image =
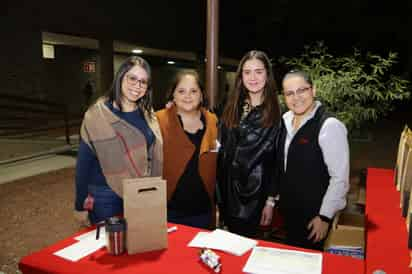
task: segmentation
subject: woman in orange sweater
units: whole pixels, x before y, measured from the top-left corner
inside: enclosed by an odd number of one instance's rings
[[[164,157],[163,176],[167,181],[168,217],[169,222],[177,223],[202,228],[211,228],[215,225],[214,218],[215,207],[214,198],[216,179],[216,165],[217,155],[216,151],[217,129],[217,117],[207,110],[207,98],[196,72],[186,71],[177,75],[167,100],[174,103],[172,107],[161,110],[156,113],[158,118],[163,138],[163,149]]]

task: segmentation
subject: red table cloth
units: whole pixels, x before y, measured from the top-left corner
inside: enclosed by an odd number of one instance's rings
[[[178,230],[169,234],[168,239],[169,246],[166,250],[150,252],[132,255],[110,256],[104,247],[90,255],[83,258],[76,262],[69,261],[54,255],[53,253],[76,242],[72,237],[68,238],[32,254],[22,258],[19,264],[19,268],[24,274],[33,273],[76,273],[101,274],[110,273],[112,274],[121,273],[213,273],[213,271],[201,263],[198,258],[199,249],[187,247],[187,245],[200,230],[182,225],[177,225]],[[329,274],[364,273],[364,261],[349,257],[323,253],[323,269],[322,273]],[[215,252],[220,255],[222,264],[222,274],[233,273],[243,273],[242,270],[250,254],[250,251],[240,257],[217,251]],[[258,246],[297,249],[292,247],[265,241],[259,241]]]
[[[366,218],[367,222],[366,245],[366,273],[370,274],[379,268],[389,274],[395,274],[412,273],[412,269],[408,267],[410,260],[408,246],[408,239],[405,220],[401,215],[400,200],[400,194],[396,189],[394,182],[394,174],[393,170],[388,169],[370,168],[367,171],[366,198]]]

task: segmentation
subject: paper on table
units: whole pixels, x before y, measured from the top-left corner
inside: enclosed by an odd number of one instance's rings
[[[71,261],[77,261],[82,258],[88,255],[105,246],[106,241],[105,238],[105,231],[103,226],[100,232],[99,238],[100,239],[96,240],[96,230],[91,231],[75,237],[75,239],[80,241],[67,247],[57,251],[53,254],[55,255]]]
[[[100,240],[92,239],[86,239],[78,242],[60,250],[55,252],[54,255],[58,256],[71,261],[77,261],[82,258],[94,252],[104,246],[105,246],[105,242]]]
[[[211,232],[198,232],[194,238],[189,242],[188,246],[191,247],[206,247],[206,239],[210,233]]]
[[[313,253],[298,251],[283,249],[260,247],[254,247],[250,256],[243,269],[243,271],[247,273],[272,274],[321,274],[322,270],[322,253]]]
[[[257,241],[232,233],[219,229],[217,229],[212,232],[199,232],[195,237],[187,246],[196,247],[209,248],[224,251],[230,253],[234,255],[241,256],[246,252],[252,248],[257,245]]]
[[[218,249],[225,251],[238,256],[242,256],[245,253],[252,248],[257,245],[257,241],[220,229],[216,229],[209,235],[213,240],[212,246],[217,246],[217,250]]]

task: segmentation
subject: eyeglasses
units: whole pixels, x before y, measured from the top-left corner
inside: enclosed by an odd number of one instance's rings
[[[139,79],[135,76],[130,74],[127,74],[126,77],[127,83],[130,85],[138,85],[143,88],[147,88],[148,86],[148,81],[145,79]]]
[[[290,90],[284,91],[284,96],[288,98],[292,97],[293,95],[297,96],[301,96],[305,94],[306,92],[312,88],[313,87],[301,87],[303,88],[299,88],[295,90]]]

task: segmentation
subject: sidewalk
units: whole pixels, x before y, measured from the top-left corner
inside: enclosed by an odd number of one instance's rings
[[[4,139],[0,139],[0,145],[2,148],[0,154],[0,177],[0,184],[2,184],[16,180],[61,169],[75,166],[76,162],[76,149],[68,145],[60,137],[52,139],[28,139],[22,140]],[[72,143],[78,143],[78,136],[74,135],[70,137]]]
[[[52,171],[75,166],[76,162],[76,158],[72,156],[56,155],[47,155],[40,157],[26,160],[1,166],[0,167],[0,184],[7,183],[16,180],[40,174],[45,173]]]

